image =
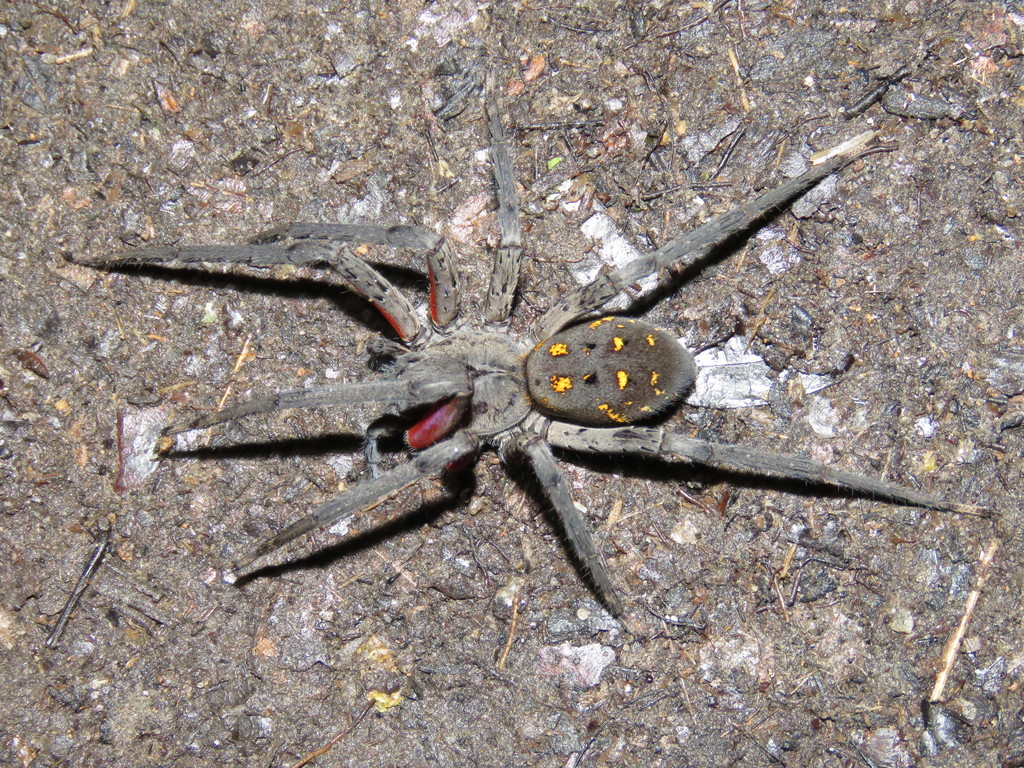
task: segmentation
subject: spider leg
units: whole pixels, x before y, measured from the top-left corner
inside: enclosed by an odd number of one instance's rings
[[[351,516],[370,508],[417,481],[441,473],[447,466],[476,452],[479,442],[476,436],[465,430],[461,430],[448,439],[414,455],[409,461],[390,470],[373,479],[352,487],[317,507],[313,512],[297,520],[275,535],[262,542],[249,554],[232,564],[228,570],[233,576],[259,558],[277,549],[311,530],[328,526],[343,518]]]
[[[144,248],[123,252],[112,257],[87,262],[98,265],[125,264],[158,264],[227,263],[255,266],[294,265],[312,266],[326,264],[336,272],[349,289],[365,298],[382,314],[403,341],[415,345],[423,341],[427,333],[406,296],[363,260],[353,255],[345,245],[315,240],[298,240],[287,242],[271,242],[242,245],[183,246]]]
[[[500,242],[496,253],[486,302],[485,321],[490,324],[502,323],[508,319],[518,283],[522,261],[522,239],[514,172],[507,141],[498,109],[494,83],[488,80],[486,106],[491,137],[491,159],[496,186],[498,206],[497,217],[500,235]]]
[[[585,453],[630,454],[703,465],[735,472],[802,481],[811,484],[826,484],[869,496],[881,498],[894,502],[938,510],[952,511],[967,514],[978,514],[978,507],[946,501],[934,495],[897,485],[856,473],[834,469],[802,455],[780,454],[681,436],[662,429],[645,427],[591,428],[552,421],[545,437],[551,445]]]
[[[850,163],[862,154],[855,151],[874,136],[861,136],[836,149],[839,154],[751,200],[738,205],[730,211],[620,268],[603,270],[594,280],[562,297],[534,324],[531,333],[536,340],[542,341],[567,325],[598,310],[638,280],[662,270],[680,270],[697,262],[723,241],[748,229],[761,218],[784,205],[816,183]]]
[[[330,223],[313,223],[294,222],[264,231],[254,237],[250,243],[257,244],[293,239],[312,239],[331,240],[350,243],[366,243],[421,250],[427,250],[436,247],[442,238],[432,231],[412,225],[400,225],[388,226]]]
[[[547,444],[538,435],[529,435],[520,440],[516,448],[527,456],[532,465],[539,482],[552,504],[561,522],[573,551],[587,573],[601,600],[616,617],[625,617],[625,611],[614,586],[606,562],[595,544],[591,528],[573,499],[568,482],[558,467],[555,458]]]
[[[445,378],[436,376],[430,379],[418,378],[403,378],[354,383],[343,383],[291,390],[253,399],[213,413],[203,414],[190,421],[173,424],[165,430],[166,434],[173,435],[241,418],[245,416],[294,409],[306,409],[334,405],[349,405],[358,403],[385,402],[407,407],[428,404],[456,395],[470,393],[468,378]]]
[[[292,239],[311,239],[357,243],[367,243],[427,252],[428,277],[430,292],[430,309],[432,322],[439,328],[447,327],[455,318],[458,313],[460,290],[453,249],[444,238],[427,229],[408,225],[383,226],[342,224],[293,223],[286,226],[264,232],[254,238],[253,243],[264,243]]]

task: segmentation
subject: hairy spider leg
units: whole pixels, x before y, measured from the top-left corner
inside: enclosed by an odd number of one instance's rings
[[[378,477],[353,486],[316,508],[312,513],[297,520],[280,532],[262,542],[248,555],[240,559],[230,566],[229,570],[233,576],[259,558],[277,549],[313,529],[327,527],[343,518],[350,517],[372,507],[403,489],[423,479],[440,474],[450,465],[464,458],[475,455],[479,445],[478,437],[465,430],[461,430],[448,439],[414,455],[409,461],[383,473]]]
[[[489,325],[504,323],[509,317],[519,281],[522,261],[522,236],[514,172],[507,141],[497,104],[493,78],[488,78],[486,108],[491,139],[490,150],[498,203],[497,218],[500,236],[499,246],[496,252],[486,302],[484,318]]]
[[[662,428],[640,427],[599,428],[579,426],[561,422],[551,422],[545,434],[546,440],[553,446],[583,453],[606,454],[630,454],[713,467],[727,471],[799,481],[810,484],[824,484],[900,503],[932,509],[979,515],[978,507],[946,501],[936,496],[859,474],[831,468],[806,456],[775,453],[681,436]]]
[[[120,254],[101,263],[136,264],[192,263],[234,263],[256,266],[287,264],[311,265],[326,263],[337,271],[348,286],[375,306],[403,340],[413,342],[427,336],[405,295],[363,261],[350,253],[343,243],[349,240],[368,241],[402,247],[432,246],[449,254],[439,238],[426,230],[413,227],[372,227],[360,225],[299,225],[263,234],[255,243],[239,246],[192,246],[138,249]],[[365,384],[318,387],[281,393],[257,399],[197,418],[187,424],[171,425],[170,434],[215,424],[253,414],[289,409],[360,402],[393,402],[400,405],[416,405],[442,402],[419,430],[416,440],[421,447],[431,444],[451,433],[458,422],[450,415],[452,405],[470,393],[468,381],[436,380],[410,380],[407,384],[385,381]],[[446,284],[445,296],[458,301],[457,280]],[[436,424],[447,416],[447,428],[439,429]]]
[[[819,181],[856,159],[859,154],[842,154],[810,169],[803,174],[744,203],[684,235],[667,243],[652,253],[644,254],[623,267],[603,269],[594,280],[562,297],[536,321],[531,331],[532,337],[540,343],[564,327],[595,312],[639,280],[662,270],[681,270],[701,260],[715,247],[731,236],[747,230],[761,218],[778,209]]]
[[[528,458],[539,482],[557,514],[574,554],[595,588],[598,595],[612,613],[620,617],[626,616],[626,612],[615,587],[605,560],[597,548],[591,527],[572,498],[569,485],[548,445],[537,434],[524,434],[515,447]]]
[[[380,402],[406,407],[431,404],[454,395],[468,396],[470,386],[467,378],[440,378],[434,376],[429,379],[421,378],[380,379],[368,382],[347,382],[285,391],[259,398],[255,398],[215,412],[201,415],[189,421],[173,424],[165,430],[166,435],[174,435],[196,429],[204,428],[250,415],[297,409],[308,409],[335,405]]]
[[[409,225],[382,226],[342,224],[292,223],[286,226],[270,230],[258,236],[252,242],[257,243],[287,240],[313,239],[388,246],[398,248],[426,251],[427,257],[429,292],[429,308],[432,321],[437,328],[445,328],[457,317],[460,300],[460,286],[452,247],[445,238],[429,230]]]
[[[113,257],[89,262],[100,264],[229,263],[254,266],[291,265],[314,266],[327,265],[339,275],[348,288],[371,303],[388,322],[403,341],[409,344],[420,344],[429,334],[428,330],[422,325],[409,301],[404,294],[363,260],[353,255],[345,244],[316,240],[297,240],[288,242],[271,242],[242,245],[178,246],[159,248],[142,248],[121,253]]]

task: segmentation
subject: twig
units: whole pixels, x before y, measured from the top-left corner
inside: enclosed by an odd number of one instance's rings
[[[722,172],[731,159],[739,143],[748,131],[745,127],[735,133],[731,140],[729,145],[725,151],[716,169],[712,175],[711,180],[717,178]]]
[[[989,543],[982,555],[979,562],[975,587],[968,595],[963,615],[955,632],[951,635],[944,648],[942,658],[942,667],[936,678],[935,684],[928,702],[933,703],[940,700],[950,672],[956,659],[982,590],[990,572],[990,567],[998,546],[998,540],[993,539]]]
[[[58,619],[44,644],[48,648],[56,647],[69,619],[72,612],[88,587],[92,577],[100,565],[110,540],[111,529],[109,525],[102,531],[100,540],[83,570],[70,595]]]
[[[514,591],[512,605],[512,619],[507,640],[501,656],[497,665],[498,670],[504,672],[506,661],[511,649],[517,625],[518,617],[519,599],[518,590]]]
[[[863,113],[870,107],[884,96],[891,86],[907,77],[911,73],[907,65],[902,65],[892,74],[878,79],[866,89],[860,97],[852,104],[848,106],[841,107],[840,113],[845,119],[850,119]]]
[[[248,359],[249,351],[249,345],[252,337],[250,333],[245,339],[241,350],[237,356],[231,371],[216,410],[218,411],[223,410],[231,395],[234,378]],[[206,432],[206,436],[207,440],[211,439],[213,432],[213,427],[209,427]]]
[[[773,299],[776,292],[777,285],[773,284],[767,295],[762,303],[752,330],[748,335],[747,343],[744,348],[744,354],[748,354],[757,335],[768,321],[767,308]]]
[[[323,746],[309,753],[298,761],[292,764],[289,768],[302,768],[315,759],[329,752],[333,747],[350,733],[364,718],[370,710],[373,705],[371,701],[347,728],[339,733]]]

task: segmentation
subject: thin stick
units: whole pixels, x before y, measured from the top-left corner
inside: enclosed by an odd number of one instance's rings
[[[347,728],[339,733],[323,746],[309,753],[298,761],[292,764],[289,768],[301,768],[317,758],[328,753],[334,746],[348,735],[365,717],[373,705],[371,701]]]
[[[772,582],[774,589],[778,598],[780,610],[782,611],[784,623],[788,623],[790,619],[787,607],[786,608],[785,599],[782,593],[780,583],[778,579],[773,579]]]
[[[110,540],[111,530],[109,525],[102,531],[100,541],[97,545],[74,587],[58,619],[44,644],[48,648],[56,647],[69,619],[72,612],[88,587],[92,577],[100,565]]]
[[[230,376],[237,374],[247,360],[249,352],[249,347],[252,336],[250,333],[244,340],[242,349],[236,358],[236,360],[232,369]],[[223,407],[223,402],[220,406]]]
[[[942,694],[950,672],[954,664],[975,609],[982,590],[989,575],[991,564],[998,546],[998,540],[992,539],[980,558],[975,587],[968,596],[963,614],[956,630],[949,638],[944,648],[942,658],[943,665],[937,676],[929,701],[933,703],[941,700]]]
[[[519,599],[518,590],[515,590],[512,603],[512,617],[511,624],[507,640],[497,666],[499,671],[504,671],[507,658],[511,649],[517,625],[518,617]]]

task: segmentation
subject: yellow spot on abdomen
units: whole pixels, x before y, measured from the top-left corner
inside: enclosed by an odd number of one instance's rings
[[[624,390],[628,386],[629,380],[627,372],[622,370],[618,370],[620,371],[616,371],[616,378],[618,386],[620,390]]]
[[[655,346],[656,342],[656,340],[654,336],[650,334],[646,335],[646,340],[650,347],[651,346]]]
[[[561,356],[569,354],[568,346],[563,342],[559,342],[551,345],[548,351],[551,356]]]
[[[601,404],[597,407],[607,415],[612,420],[621,423],[626,423],[627,419],[621,415],[611,410],[611,407],[607,404]]]
[[[625,345],[625,341],[620,337],[613,337],[612,342],[613,351],[619,352]]]
[[[572,388],[572,381],[571,377],[559,376],[552,376],[550,380],[551,386],[554,391],[559,394],[562,394]]]
[[[659,377],[659,373],[652,370],[650,378],[650,386],[655,387],[658,381]]]

